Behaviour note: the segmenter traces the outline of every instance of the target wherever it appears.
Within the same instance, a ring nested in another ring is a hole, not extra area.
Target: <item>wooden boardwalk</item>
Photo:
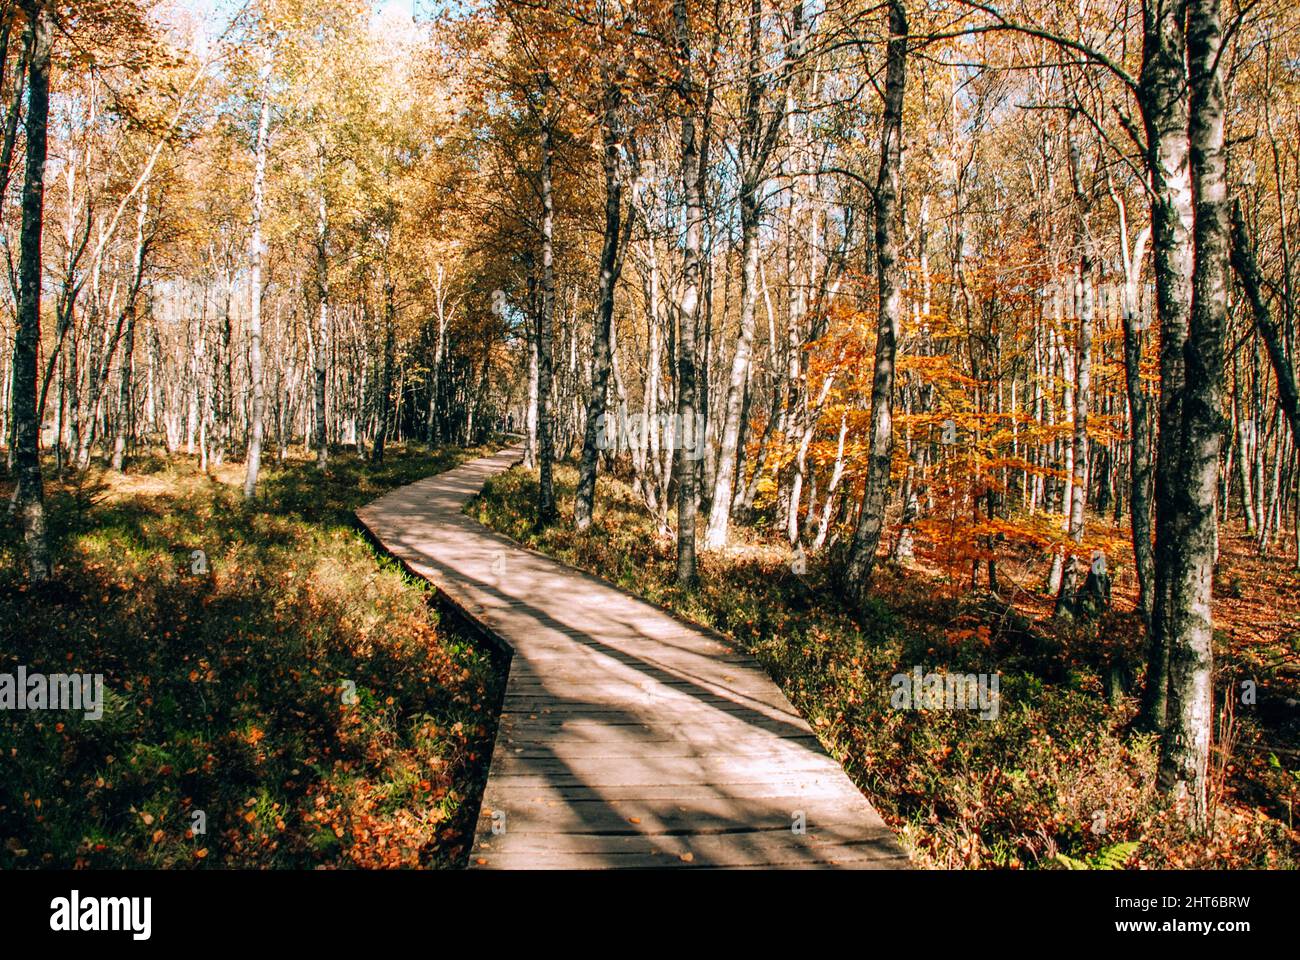
[[[490,868],[800,867],[895,868],[910,865],[888,828],[760,666],[709,632],[692,627],[606,583],[521,547],[461,513],[462,504],[491,476],[519,461],[521,450],[513,447],[396,490],[358,511],[359,519],[387,549],[514,650],[470,866]]]

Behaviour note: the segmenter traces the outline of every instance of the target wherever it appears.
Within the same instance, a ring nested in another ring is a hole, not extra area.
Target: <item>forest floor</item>
[[[193,458],[144,457],[124,477],[101,468],[47,484],[47,499],[58,577],[39,592],[27,588],[16,524],[0,532],[0,673],[104,673],[104,719],[0,710],[0,867],[175,867],[454,866],[464,863],[494,732],[503,665],[429,607],[429,589],[377,555],[354,526],[352,510],[386,491],[489,451],[394,448],[382,466],[337,454],[323,477],[304,459],[268,466],[255,510],[243,505],[241,463],[198,473]],[[1134,584],[1125,564],[1115,564],[1115,607],[1095,623],[1053,621],[1042,559],[1027,553],[1001,565],[1002,595],[976,594],[926,563],[881,567],[869,616],[850,615],[815,556],[798,576],[784,541],[739,525],[728,553],[701,555],[699,590],[686,594],[672,585],[674,543],[659,534],[624,480],[601,476],[593,528],[580,536],[569,526],[576,472],[567,464],[556,471],[562,521],[540,535],[532,529],[536,475],[518,468],[492,480],[466,510],[491,527],[728,635],[758,657],[921,863],[938,866],[1296,867],[1300,843],[1291,815],[1300,791],[1300,588],[1290,542],[1262,558],[1236,521],[1224,526],[1216,585],[1216,831],[1210,839],[1191,837],[1154,793],[1155,744],[1131,730],[1133,697],[1108,698],[1104,678],[1114,660],[1138,671],[1142,634],[1131,612]],[[1000,674],[1002,709],[995,723],[968,712],[891,709],[889,678],[919,665],[928,670]],[[1099,536],[1122,540],[1123,530],[1092,517]],[[1246,679],[1258,685],[1254,704],[1232,695]]]
[[[1178,812],[1163,805],[1155,790],[1156,742],[1130,729],[1137,703],[1129,692],[1108,696],[1106,679],[1117,662],[1133,677],[1140,673],[1142,633],[1132,609],[1132,585],[1119,564],[1112,607],[1097,621],[1070,623],[1051,619],[1051,597],[1039,589],[1046,571],[1042,557],[1019,556],[1000,596],[974,593],[925,564],[886,565],[877,571],[874,605],[866,616],[853,616],[837,596],[825,569],[815,558],[796,576],[788,544],[750,528],[734,527],[731,550],[700,555],[698,589],[686,593],[673,585],[675,542],[658,533],[640,500],[622,479],[601,476],[591,530],[577,535],[570,525],[577,471],[565,464],[555,474],[561,514],[559,523],[539,534],[533,527],[537,474],[518,467],[491,480],[465,511],[500,532],[719,631],[757,656],[921,863],[941,867],[1295,867],[1300,864],[1300,838],[1291,816],[1300,792],[1300,587],[1291,548],[1262,559],[1241,531],[1225,526],[1216,589],[1216,744],[1213,761],[1214,833],[1208,838],[1189,835]],[[999,674],[1001,710],[993,723],[970,711],[892,709],[890,678],[918,667],[935,672]],[[1258,687],[1254,703],[1241,703],[1245,679]]]
[[[28,588],[20,536],[11,522],[0,534],[0,673],[103,673],[103,717],[96,722],[76,713],[0,711],[0,867],[333,867],[458,866],[466,858],[493,738],[504,665],[431,609],[429,589],[377,554],[354,524],[353,509],[388,490],[490,451],[394,446],[382,465],[337,453],[324,476],[306,459],[267,466],[252,509],[241,500],[242,464],[231,464],[200,474],[192,457],[137,459],[126,477],[101,468],[46,485],[57,576],[51,586]]]

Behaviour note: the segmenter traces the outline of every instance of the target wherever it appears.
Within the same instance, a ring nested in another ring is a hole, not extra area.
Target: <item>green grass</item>
[[[55,582],[34,592],[24,583],[21,539],[11,522],[0,537],[0,671],[103,673],[107,704],[102,721],[54,711],[0,713],[0,867],[244,867],[449,866],[464,862],[491,743],[502,666],[430,609],[428,589],[376,554],[354,524],[352,510],[394,486],[447,469],[484,450],[397,448],[379,466],[338,454],[324,476],[304,461],[266,469],[255,505],[245,505],[237,487],[195,472],[192,460],[155,458],[136,464],[126,480],[99,469],[46,492],[56,563]],[[197,572],[194,551],[203,551],[208,572]],[[192,832],[200,812],[206,831]]]
[[[1115,614],[1098,628],[1049,629],[989,599],[957,598],[932,580],[887,566],[877,572],[874,601],[866,616],[853,616],[839,599],[826,570],[810,558],[805,576],[794,575],[788,546],[741,528],[739,549],[727,555],[700,554],[698,589],[684,592],[674,584],[675,544],[660,536],[627,483],[601,476],[593,527],[579,535],[570,526],[576,470],[562,465],[554,472],[561,522],[539,533],[534,526],[537,474],[519,468],[491,479],[466,512],[508,536],[726,634],[758,658],[922,864],[951,867],[1050,867],[1125,863],[1147,866],[1295,866],[1299,839],[1284,823],[1224,804],[1218,830],[1211,840],[1189,837],[1177,817],[1160,805],[1154,787],[1156,746],[1151,738],[1126,733],[1133,703],[1111,707],[1103,690],[1103,669],[1117,650],[1133,660],[1140,656],[1135,625]],[[994,722],[971,712],[891,709],[889,679],[918,665],[929,671],[1001,674],[1001,712]]]

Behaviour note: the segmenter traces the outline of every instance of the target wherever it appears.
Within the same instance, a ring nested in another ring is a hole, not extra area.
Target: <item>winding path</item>
[[[896,868],[910,865],[893,835],[760,666],[719,638],[595,578],[530,551],[462,514],[462,505],[490,477],[520,460],[521,448],[513,447],[390,492],[357,512],[361,522],[393,554],[514,651],[470,865],[485,868],[797,867]]]

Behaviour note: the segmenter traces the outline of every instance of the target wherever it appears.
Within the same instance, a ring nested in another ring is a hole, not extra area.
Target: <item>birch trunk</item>
[[[673,11],[680,77],[679,88],[681,115],[681,174],[685,205],[685,235],[682,288],[679,306],[679,332],[677,346],[677,426],[674,438],[677,465],[678,495],[676,579],[679,585],[688,588],[696,583],[696,464],[687,457],[688,448],[683,442],[686,434],[694,432],[696,393],[696,328],[698,319],[701,276],[701,212],[699,146],[696,133],[696,93],[692,79],[690,34],[685,0],[674,0]]]
[[[1212,717],[1212,574],[1217,549],[1216,490],[1224,422],[1224,344],[1227,316],[1229,229],[1224,142],[1225,109],[1220,60],[1222,41],[1220,0],[1191,0],[1188,6],[1187,44],[1190,79],[1190,155],[1195,205],[1193,290],[1186,354],[1186,379],[1181,407],[1183,450],[1178,478],[1179,542],[1171,552],[1175,561],[1168,608],[1169,682],[1166,729],[1162,744],[1157,778],[1164,793],[1186,801],[1192,826],[1203,829],[1209,825],[1208,771]]]
[[[1155,511],[1154,585],[1147,668],[1139,724],[1149,729],[1163,730],[1167,711],[1169,656],[1169,603],[1174,557],[1180,537],[1178,500],[1179,460],[1183,447],[1181,407],[1185,377],[1184,356],[1192,294],[1192,188],[1189,170],[1187,77],[1184,26],[1188,0],[1171,0],[1167,3],[1150,4],[1145,12],[1143,62],[1139,80],[1139,101],[1148,138],[1148,166],[1151,179],[1152,248],[1157,306],[1161,332],[1159,428],[1154,479]]]
[[[316,464],[318,469],[324,470],[328,462],[328,441],[326,411],[326,385],[327,381],[329,292],[327,251],[328,239],[328,211],[324,180],[324,162],[322,157],[320,173],[322,177],[317,215],[316,277],[318,304],[318,327],[316,336],[313,393]]]
[[[539,489],[537,509],[537,523],[539,527],[553,523],[557,512],[553,484],[555,418],[552,394],[554,310],[555,306],[553,162],[554,144],[550,118],[544,116],[541,127],[541,161],[540,182],[542,205],[542,284],[541,307],[537,319],[538,396],[537,401],[537,451],[539,466]],[[544,83],[543,98],[547,99],[550,91],[549,80]],[[543,112],[549,108],[549,103],[543,102]]]
[[[271,69],[271,57],[268,52],[261,71],[261,98],[257,139],[252,204],[252,233],[250,243],[250,274],[251,296],[249,323],[249,371],[252,399],[244,492],[245,500],[254,499],[260,468],[264,426],[263,422],[265,404],[262,363],[262,270],[264,253],[262,231],[266,159],[270,112],[269,86]]]

